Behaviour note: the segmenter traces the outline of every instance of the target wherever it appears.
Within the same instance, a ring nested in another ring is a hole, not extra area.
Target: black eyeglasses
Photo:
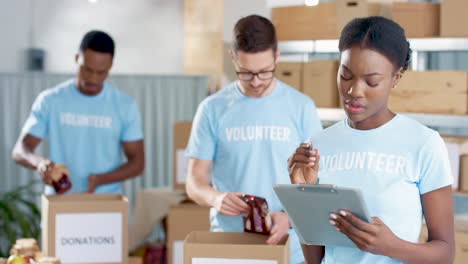
[[[237,76],[239,80],[244,81],[249,81],[253,80],[256,75],[258,79],[263,80],[269,80],[273,78],[274,76],[275,69],[268,71],[263,71],[255,73],[249,72],[240,72],[236,71]]]

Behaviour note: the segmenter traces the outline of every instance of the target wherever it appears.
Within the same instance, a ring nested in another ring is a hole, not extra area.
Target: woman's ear
[[[393,83],[392,88],[396,88],[403,75],[403,69],[401,66],[395,74],[393,79]]]

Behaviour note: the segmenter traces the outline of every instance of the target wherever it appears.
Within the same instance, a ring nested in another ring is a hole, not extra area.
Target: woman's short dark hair
[[[271,21],[264,17],[257,15],[251,15],[240,19],[236,24],[234,28],[234,34],[233,49],[236,53],[239,50],[249,53],[253,53],[265,51],[271,48],[275,53],[277,49],[277,40],[276,35],[275,28]]]
[[[86,33],[83,38],[80,45],[80,52],[84,52],[86,49],[90,49],[94,51],[105,53],[110,53],[113,58],[114,54],[114,50],[115,48],[113,39],[106,33],[102,31],[94,30],[93,30]]]
[[[347,49],[357,46],[365,48],[371,49],[382,54],[393,63],[396,69],[402,68],[404,72],[409,66],[412,51],[408,42],[405,36],[404,30],[396,23],[389,19],[377,16],[371,16],[373,17],[360,18],[354,19],[347,24],[342,31],[339,43],[339,51],[342,52]]]

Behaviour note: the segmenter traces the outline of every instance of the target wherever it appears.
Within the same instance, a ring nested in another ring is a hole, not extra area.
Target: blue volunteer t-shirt
[[[290,183],[287,167],[287,160],[301,142],[306,141],[310,135],[323,130],[313,101],[304,95],[283,83],[276,80],[276,85],[270,95],[260,98],[252,98],[244,96],[239,90],[236,83],[231,84],[203,101],[198,108],[193,124],[187,151],[188,156],[202,160],[211,160],[213,165],[212,172],[212,183],[215,189],[221,192],[238,192],[260,196],[266,198],[270,211],[280,211],[282,208],[272,188],[274,184]],[[243,232],[242,218],[221,215],[212,207],[210,219],[212,231]],[[303,261],[303,257],[298,239],[294,232],[290,232],[291,238],[291,263],[297,263]]]
[[[71,192],[86,192],[88,185],[87,179],[89,175],[109,172],[114,170],[123,164],[122,142],[135,141],[143,139],[140,114],[135,101],[129,96],[105,83],[102,91],[97,96],[87,96],[79,92],[72,79],[53,88],[41,92],[34,102],[31,112],[21,132],[43,139],[47,136],[49,149],[49,158],[56,164],[66,164],[72,184]],[[122,193],[120,182],[96,187],[95,193]],[[54,193],[53,188],[46,186],[46,194]]]
[[[391,230],[395,235],[404,240],[417,243],[421,227],[423,214],[420,196],[426,193],[452,184],[452,176],[446,147],[438,133],[403,115],[396,115],[393,119],[380,127],[369,130],[358,130],[350,127],[346,119],[324,130],[313,141],[320,154],[319,169],[319,183],[324,184],[334,184],[341,187],[361,188],[370,217],[379,217]],[[364,252],[355,247],[341,247],[325,246],[325,256],[322,263],[384,263],[401,263],[400,261],[386,257]]]

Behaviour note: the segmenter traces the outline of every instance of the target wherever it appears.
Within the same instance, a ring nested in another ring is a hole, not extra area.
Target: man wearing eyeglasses
[[[289,232],[291,248],[291,263],[299,263],[304,260],[296,234],[290,227],[289,221],[274,193],[272,188],[274,184],[290,183],[287,166],[288,155],[301,143],[308,140],[310,136],[322,129],[313,101],[296,90],[274,78],[274,73],[279,54],[274,26],[268,19],[257,15],[253,15],[240,19],[236,24],[234,30],[234,42],[230,55],[236,69],[238,80],[204,100],[199,106],[194,120],[186,155],[190,156],[186,186],[188,195],[199,204],[212,207],[210,217],[212,231],[239,232],[243,231],[242,214],[248,212],[249,207],[242,199],[241,194],[249,194],[262,197],[267,200],[273,225],[267,243],[276,245]]]

